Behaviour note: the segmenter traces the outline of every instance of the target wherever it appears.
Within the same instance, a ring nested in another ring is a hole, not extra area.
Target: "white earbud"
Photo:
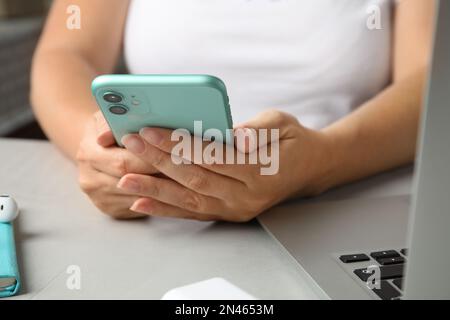
[[[18,206],[15,200],[11,197],[7,195],[0,195],[0,223],[5,223],[13,221],[18,215],[19,211]]]

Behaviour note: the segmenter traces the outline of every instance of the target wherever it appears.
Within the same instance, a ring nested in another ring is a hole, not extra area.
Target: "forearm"
[[[328,127],[322,130],[327,142],[330,158],[326,163],[327,170],[316,189],[325,190],[335,186],[363,178],[379,172],[410,163],[414,160],[420,115],[426,74],[425,70],[421,70],[407,78],[392,84],[378,95],[363,105],[353,113]]]
[[[90,83],[97,73],[80,55],[61,49],[37,51],[33,62],[31,100],[35,113],[43,129],[47,135],[65,154],[74,159],[87,120],[96,109],[94,100],[90,93]]]

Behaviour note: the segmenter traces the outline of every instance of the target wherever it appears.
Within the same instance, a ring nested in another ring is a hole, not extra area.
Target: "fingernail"
[[[135,193],[139,193],[140,189],[140,184],[136,181],[130,178],[126,177],[122,177],[119,181],[117,185],[117,187],[121,189],[126,191]]]
[[[143,153],[145,149],[145,147],[144,143],[140,137],[136,135],[127,135],[123,137],[121,141],[128,150],[134,153]]]
[[[147,214],[150,214],[152,210],[150,202],[149,203],[148,199],[141,198],[141,199],[136,200],[130,208],[130,210],[135,212]]]
[[[97,136],[97,144],[102,145],[100,146],[104,146],[106,143],[106,137],[105,139],[107,131],[106,131],[99,133]]]
[[[162,140],[163,137],[162,136],[157,130],[150,128],[142,128],[139,133],[145,140],[151,144],[155,145],[159,145]]]

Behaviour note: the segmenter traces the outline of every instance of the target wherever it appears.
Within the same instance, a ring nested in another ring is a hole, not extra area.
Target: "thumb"
[[[279,139],[286,135],[288,127],[294,123],[298,124],[297,119],[291,115],[277,110],[268,110],[258,114],[258,115],[252,119],[244,123],[238,125],[234,127],[235,144],[237,149],[242,152],[251,153],[257,149],[279,141]]]
[[[297,125],[299,124],[298,120],[291,114],[274,109],[270,109],[262,112],[252,119],[248,121],[238,125],[234,128],[242,128],[265,129],[278,129],[283,132],[286,131],[288,125],[296,124]]]

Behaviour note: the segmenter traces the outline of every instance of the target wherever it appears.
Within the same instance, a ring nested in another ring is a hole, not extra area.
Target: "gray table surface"
[[[116,221],[100,213],[80,190],[77,184],[76,167],[47,142],[6,139],[0,139],[0,192],[14,196],[21,208],[21,213],[15,224],[17,249],[23,282],[22,292],[15,299],[160,299],[169,289],[214,277],[223,277],[260,299],[308,299],[327,298],[304,270],[292,260],[262,228],[256,221],[247,224],[209,223],[163,218],[155,218],[131,221]],[[410,169],[370,179],[364,186],[354,185],[339,189],[320,197],[316,201],[332,201],[355,197],[375,197],[393,194],[409,194],[411,181]],[[69,290],[66,284],[69,277],[66,269],[72,265],[80,266],[81,274],[81,290]]]

